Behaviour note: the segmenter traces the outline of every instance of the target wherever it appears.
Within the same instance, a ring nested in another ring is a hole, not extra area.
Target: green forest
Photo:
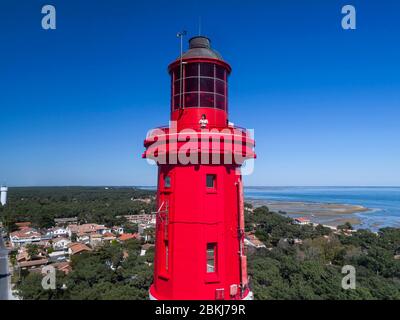
[[[308,225],[303,226],[294,224],[292,219],[283,214],[269,211],[267,207],[254,208],[246,203],[246,231],[252,231],[267,247],[258,249],[249,247],[247,252],[250,285],[256,299],[313,299],[400,299],[400,229],[392,228],[385,228],[376,233],[366,230],[349,233],[333,231],[320,225],[316,227]],[[134,240],[122,244],[115,242],[101,247],[93,251],[72,257],[72,271],[68,275],[57,273],[57,290],[43,290],[41,286],[42,276],[36,273],[24,273],[16,286],[22,299],[148,299],[148,287],[152,283],[153,264],[153,250],[147,251],[145,256],[139,256],[141,242]],[[119,188],[108,190],[101,188],[37,188],[33,189],[17,189],[11,193],[9,206],[0,210],[0,216],[3,221],[32,221],[38,226],[48,226],[54,217],[78,216],[81,221],[104,223],[113,222],[118,215],[138,213],[142,210],[151,211],[153,204],[132,201],[133,198],[154,196],[154,192],[128,188]],[[342,289],[342,268],[346,265],[354,266],[356,273],[356,289]],[[348,229],[352,226],[346,225],[339,229]]]
[[[267,244],[268,249],[258,250],[248,256],[249,268],[249,274],[256,299],[328,299],[332,300],[353,299],[400,299],[400,260],[395,259],[395,255],[400,253],[400,229],[390,228],[383,228],[376,234],[367,230],[359,230],[351,235],[335,234],[329,229],[321,226],[316,227],[293,225],[292,219],[269,211],[267,207],[255,208],[254,212],[246,215],[247,228],[256,225],[256,235]],[[342,274],[342,267],[346,265],[354,266],[356,273],[356,288],[344,290],[342,286],[342,278],[347,274]],[[302,244],[293,244],[293,239],[302,239]]]
[[[30,221],[36,228],[47,228],[54,225],[54,218],[78,217],[79,222],[84,223],[88,222],[102,224],[109,226],[120,224],[124,221],[118,218],[118,216],[145,213],[150,213],[153,209],[154,205],[154,201],[149,204],[138,201],[133,201],[134,199],[154,197],[155,192],[136,188],[120,187],[104,188],[106,187],[36,187],[34,188],[10,188],[8,203],[6,207],[0,207],[0,219],[6,227],[12,231],[15,229],[15,222],[19,222]]]

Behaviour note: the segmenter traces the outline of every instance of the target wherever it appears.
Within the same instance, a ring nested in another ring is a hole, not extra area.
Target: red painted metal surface
[[[170,64],[168,69],[172,79],[171,118],[172,124],[167,128],[159,128],[147,137],[144,144],[146,150],[142,157],[155,160],[158,166],[156,245],[154,269],[154,281],[149,293],[153,299],[228,300],[242,299],[249,293],[244,241],[243,190],[240,167],[246,159],[255,158],[253,141],[245,130],[228,125],[227,98],[227,78],[231,71],[230,67],[224,60],[198,57],[194,59],[183,59],[183,75],[190,75],[183,80],[175,79],[180,69],[179,59]],[[182,102],[186,94],[190,98],[198,99],[196,107],[186,107]],[[199,120],[204,113],[208,121],[207,129],[200,129]],[[209,91],[205,95],[211,99],[203,99],[202,80]],[[191,158],[192,162],[187,163],[179,157],[182,153]],[[215,77],[201,77],[207,72],[214,72]],[[220,163],[212,163],[215,155],[220,155]],[[182,97],[177,97],[176,92],[182,85]],[[185,90],[190,86],[194,87],[191,93]],[[218,104],[217,95],[224,103]],[[217,94],[217,84],[221,87]],[[232,157],[232,161],[225,161]]]

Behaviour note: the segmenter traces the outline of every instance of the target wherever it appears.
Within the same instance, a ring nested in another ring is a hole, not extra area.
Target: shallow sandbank
[[[250,203],[255,207],[266,205],[271,211],[285,213],[292,217],[297,217],[302,216],[307,218],[312,222],[335,226],[348,222],[354,225],[360,224],[361,220],[354,214],[367,211],[370,209],[357,205],[330,203],[300,202],[278,201],[264,200],[250,199],[246,199],[246,202]]]

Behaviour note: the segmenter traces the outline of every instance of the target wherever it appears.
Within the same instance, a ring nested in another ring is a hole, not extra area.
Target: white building
[[[68,252],[66,251],[56,251],[48,254],[50,263],[51,262],[59,262],[66,261],[67,259]]]
[[[22,230],[16,231],[11,233],[10,236],[10,240],[13,247],[17,247],[19,246],[41,241],[41,234],[32,228],[25,228]]]
[[[69,245],[72,242],[68,239],[64,238],[58,238],[54,240],[52,245],[54,250],[58,251],[59,250],[67,250]]]
[[[124,228],[120,226],[114,226],[112,229],[113,232],[119,235],[120,235],[124,233]]]
[[[294,219],[294,223],[300,225],[306,225],[311,224],[311,221],[308,219],[304,217],[299,217]]]
[[[101,245],[103,241],[103,235],[96,233],[92,234],[90,236],[89,244],[93,247],[95,247]]]
[[[68,229],[60,227],[57,227],[50,230],[49,231],[52,237],[56,238],[59,237],[64,237],[69,235]]]
[[[142,236],[145,232],[145,230],[150,229],[155,227],[153,226],[155,225],[142,223],[138,225],[138,233]]]
[[[1,186],[0,189],[0,194],[1,192],[0,198],[0,202],[2,206],[5,206],[7,202],[7,197],[8,187],[4,186]]]
[[[80,243],[86,244],[90,244],[90,235],[88,234],[81,234],[77,235],[76,241]]]

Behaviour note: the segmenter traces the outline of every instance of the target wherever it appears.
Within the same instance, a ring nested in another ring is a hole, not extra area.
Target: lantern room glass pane
[[[188,93],[186,94],[185,95],[185,106],[186,108],[193,107],[198,107],[198,93]]]
[[[224,94],[225,98],[225,111],[228,112],[228,87],[226,84],[225,91],[225,96]]]
[[[206,63],[201,63],[200,66],[200,76],[205,77],[214,77],[214,64]]]
[[[185,65],[185,77],[197,77],[199,74],[199,70],[198,63],[189,63]]]
[[[174,81],[175,80],[176,80],[180,78],[180,66],[179,66],[177,67],[173,70]]]
[[[215,92],[218,94],[224,95],[225,93],[225,82],[220,80],[216,80],[216,88]]]
[[[188,78],[186,79],[185,80],[185,91],[188,92],[193,92],[198,91],[198,78]]]
[[[174,94],[176,95],[180,93],[181,83],[180,84],[181,80],[178,80],[174,82]],[[183,81],[182,83],[182,91],[183,89]]]
[[[222,66],[218,66],[217,64],[216,69],[216,78],[223,80],[225,80],[225,70]]]
[[[214,94],[212,93],[200,93],[200,107],[207,107],[214,108]]]
[[[175,110],[179,109],[180,105],[180,95],[176,95],[175,97],[174,95],[173,102],[173,110]]]
[[[214,79],[210,78],[200,78],[200,91],[206,92],[210,92],[210,93],[214,92]]]
[[[172,71],[171,79],[172,83],[172,103],[172,111],[176,111],[181,107],[198,107],[217,108],[223,110],[227,110],[227,85],[226,80],[227,74],[224,67],[216,64],[206,62],[202,63],[192,63],[188,62],[183,65],[185,78],[181,81],[180,76],[180,65],[176,66]],[[183,101],[180,102],[179,94],[183,93]]]
[[[218,95],[216,95],[216,100],[215,107],[219,109],[224,110],[225,108],[225,96],[221,95],[216,94]]]

